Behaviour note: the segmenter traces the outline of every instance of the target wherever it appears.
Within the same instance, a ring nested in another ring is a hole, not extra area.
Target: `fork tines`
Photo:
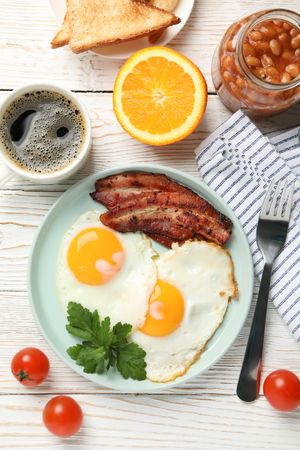
[[[290,217],[293,202],[294,182],[290,182],[287,180],[273,180],[270,185],[267,192],[261,209],[260,216],[261,219],[277,220],[281,220],[288,221]]]

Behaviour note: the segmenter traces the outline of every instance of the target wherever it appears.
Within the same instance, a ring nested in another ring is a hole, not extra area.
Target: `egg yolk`
[[[175,331],[182,321],[184,313],[184,300],[179,290],[174,285],[159,279],[149,300],[149,305],[148,310],[144,324],[140,329],[141,332],[148,335],[158,337],[167,335]]]
[[[68,264],[76,279],[85,284],[92,285],[100,285],[109,281],[120,269],[124,261],[124,253],[122,245],[114,233],[107,229],[94,227],[85,229],[78,233],[72,240],[68,249],[67,258]]]

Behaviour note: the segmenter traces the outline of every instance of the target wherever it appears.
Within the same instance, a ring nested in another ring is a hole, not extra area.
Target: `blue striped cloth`
[[[299,141],[300,127],[287,132],[270,139],[263,135],[243,112],[239,111],[224,123],[196,149],[196,160],[200,174],[204,181],[229,204],[240,221],[248,238],[253,258],[256,275],[260,278],[262,273],[263,265],[263,259],[256,242],[256,230],[259,214],[267,187],[272,179],[278,180],[283,178],[295,183],[294,202],[287,240],[284,249],[275,261],[273,271],[270,295],[274,304],[298,342],[300,342],[300,145]]]

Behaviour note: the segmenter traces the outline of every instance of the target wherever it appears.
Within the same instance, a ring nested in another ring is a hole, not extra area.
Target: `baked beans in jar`
[[[289,10],[279,9],[258,12],[240,20],[232,25],[226,32],[214,55],[212,65],[212,77],[216,90],[224,104],[232,111],[242,109],[249,115],[255,117],[267,116],[281,112],[290,107],[300,99],[300,15]]]

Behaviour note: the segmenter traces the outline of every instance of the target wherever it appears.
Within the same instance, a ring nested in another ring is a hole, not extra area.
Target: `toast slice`
[[[161,9],[171,12],[173,12],[177,6],[179,0],[148,0],[150,5],[154,6]]]
[[[63,23],[60,29],[55,36],[51,42],[51,47],[54,48],[58,48],[64,46],[68,44],[71,37],[71,30],[69,18],[68,7],[68,0],[67,3],[67,11],[65,15]]]
[[[162,10],[138,0],[68,0],[69,10],[69,19],[72,31],[69,45],[73,52],[78,53],[86,51],[93,48],[122,42],[142,37],[147,35],[152,32],[167,28],[169,26],[179,23],[180,19],[173,14]]]
[[[179,1],[180,0],[148,0],[149,4],[158,8],[165,10],[169,12],[173,12],[177,6]],[[151,44],[155,44],[159,38],[160,38],[163,33],[163,31],[157,31],[159,32],[154,32],[150,34],[148,39]]]

